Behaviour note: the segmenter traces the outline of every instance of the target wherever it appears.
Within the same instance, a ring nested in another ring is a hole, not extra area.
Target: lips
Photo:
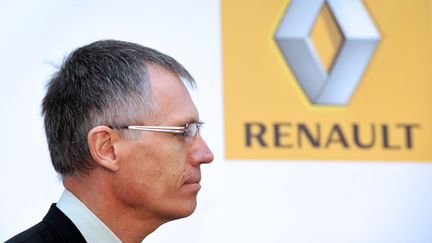
[[[201,179],[201,177],[191,177],[193,178],[189,178],[185,183],[186,184],[193,184],[200,183]]]
[[[185,181],[184,185],[183,183],[184,188],[188,190],[189,191],[198,192],[201,188],[201,184],[200,186],[201,177],[199,176],[195,176],[197,177],[191,177]]]

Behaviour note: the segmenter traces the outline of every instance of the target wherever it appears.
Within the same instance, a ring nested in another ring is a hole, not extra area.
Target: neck
[[[72,176],[64,178],[63,181],[64,186],[100,219],[122,242],[127,243],[141,242],[144,238],[158,228],[159,226],[168,221],[151,215],[143,210],[125,204],[118,200],[114,192],[110,186],[110,181],[106,171],[98,171],[99,169],[95,167],[89,174]]]

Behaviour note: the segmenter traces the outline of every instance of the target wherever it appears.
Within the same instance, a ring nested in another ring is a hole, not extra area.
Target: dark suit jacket
[[[55,204],[52,204],[47,214],[41,222],[21,233],[17,235],[5,242],[6,243],[15,243],[19,242],[32,243],[60,242],[81,243],[85,243],[86,242],[84,238],[80,232],[69,218],[61,211],[57,208]]]

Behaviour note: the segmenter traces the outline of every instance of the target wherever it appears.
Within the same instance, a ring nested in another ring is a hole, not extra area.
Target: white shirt
[[[97,243],[101,242],[108,243],[121,243],[121,241],[107,226],[76,197],[69,191],[65,189],[58,202],[56,205],[74,224],[78,229],[88,243]]]

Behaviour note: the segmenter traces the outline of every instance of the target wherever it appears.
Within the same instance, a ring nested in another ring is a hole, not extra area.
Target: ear
[[[101,166],[113,172],[119,170],[119,163],[114,144],[118,140],[119,136],[115,131],[110,128],[106,126],[97,126],[91,130],[88,134],[87,140],[90,153],[94,161]]]

